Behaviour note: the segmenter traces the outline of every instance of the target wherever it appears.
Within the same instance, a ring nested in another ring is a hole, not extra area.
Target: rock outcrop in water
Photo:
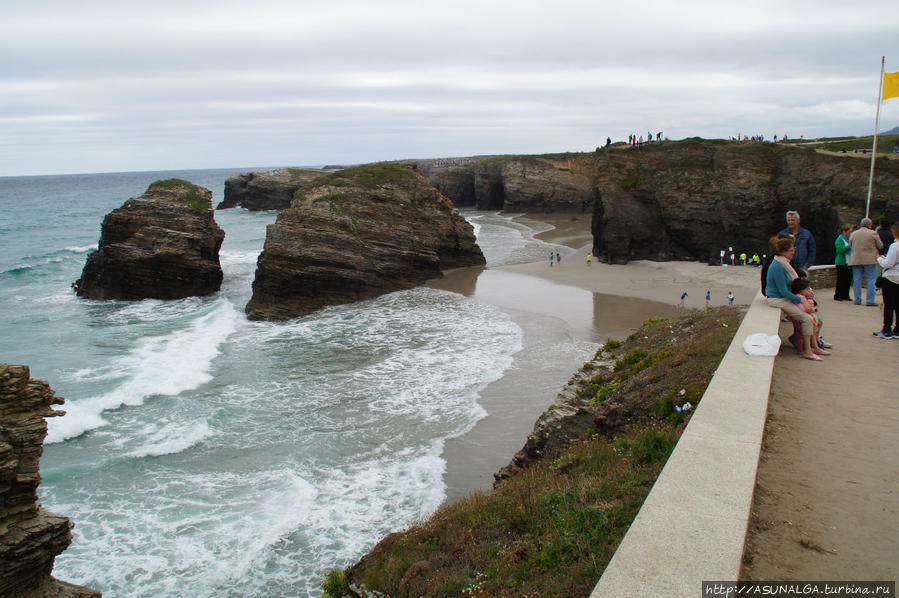
[[[287,168],[262,172],[251,172],[232,175],[225,183],[223,200],[216,209],[240,207],[253,211],[278,210],[289,207],[295,192],[300,188],[323,174],[323,170],[302,168]]]
[[[100,592],[58,581],[51,576],[55,558],[71,544],[73,525],[68,518],[46,511],[37,502],[37,488],[40,483],[39,463],[47,430],[46,417],[61,416],[66,412],[54,410],[52,406],[64,403],[45,381],[31,379],[29,367],[0,363],[0,598],[99,597]]]
[[[211,191],[179,179],[154,182],[142,196],[130,199],[105,217],[98,249],[88,256],[81,278],[73,285],[78,295],[92,299],[138,300],[147,298],[170,299],[207,295],[218,291],[224,278],[218,257],[225,233],[216,223],[213,216]]]
[[[283,211],[268,229],[264,249],[258,260],[252,298],[245,310],[251,319],[283,320],[307,314],[326,306],[370,298],[389,292],[409,288],[441,275],[443,270],[460,266],[483,265],[485,261],[471,227],[447,199],[429,184],[414,167],[394,164],[383,164],[344,170],[320,177],[312,185],[297,193],[290,208]]]

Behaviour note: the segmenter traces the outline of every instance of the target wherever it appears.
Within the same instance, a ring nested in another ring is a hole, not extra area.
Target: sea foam
[[[174,395],[195,388],[211,380],[210,369],[222,343],[234,332],[239,315],[231,303],[223,298],[212,311],[195,319],[191,325],[162,336],[142,338],[130,352],[117,360],[115,367],[124,373],[125,380],[114,390],[100,396],[71,400],[66,403],[66,416],[49,420],[49,430],[46,442],[51,444],[69,439],[107,424],[101,413],[127,405],[140,405],[148,397],[156,395]]]

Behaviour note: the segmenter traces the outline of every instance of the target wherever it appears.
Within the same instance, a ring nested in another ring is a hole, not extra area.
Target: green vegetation
[[[325,592],[321,598],[339,598],[348,595],[350,590],[347,575],[348,570],[335,570],[329,572],[325,581],[322,585]]]
[[[316,184],[340,187],[359,186],[366,188],[374,188],[384,185],[398,182],[415,177],[415,171],[410,167],[402,164],[381,163],[351,168],[331,173],[316,179]]]
[[[184,199],[189,207],[193,210],[198,211],[202,211],[211,209],[211,201],[204,197],[201,191],[202,188],[186,180],[174,178],[176,179],[159,180],[150,184],[147,191],[161,190],[176,191],[182,191]]]
[[[587,596],[635,516],[679,436],[673,429],[645,429],[624,435],[614,442],[591,440],[579,444],[554,460],[542,462],[504,483],[500,491],[477,495],[438,510],[430,519],[376,548],[377,556],[366,560],[353,576],[360,575],[366,586],[396,598],[419,596],[437,597],[464,596]]]
[[[865,150],[870,153],[873,143],[873,136],[859,137],[836,141],[831,141],[813,145],[812,147],[828,151],[839,152],[851,152]],[[878,136],[877,153],[892,153],[893,147],[899,145],[899,135],[887,135],[883,136]]]
[[[687,401],[697,404],[742,318],[740,310],[722,308],[705,312],[696,312],[670,319],[650,319],[625,343],[610,338],[584,372],[580,392],[597,404],[610,398],[630,406],[627,421],[551,452],[499,484],[492,492],[480,493],[438,510],[427,520],[402,533],[389,535],[369,555],[346,572],[333,571],[325,586],[329,597],[336,598],[347,579],[394,598],[469,596],[511,597],[528,596],[554,597],[587,596],[596,583],[661,470],[692,411],[675,410]],[[601,353],[618,348],[624,356],[611,369]]]

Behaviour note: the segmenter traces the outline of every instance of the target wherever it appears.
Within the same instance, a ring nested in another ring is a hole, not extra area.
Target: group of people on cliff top
[[[628,144],[633,147],[641,146],[645,143],[653,143],[653,134],[648,131],[644,142],[643,135],[638,136],[634,134],[629,135]],[[655,134],[655,142],[659,145],[663,145],[662,132],[660,131]]]
[[[805,359],[820,361],[822,355],[829,355],[830,343],[826,342],[821,334],[823,324],[808,278],[809,267],[815,262],[816,246],[812,233],[800,225],[800,213],[791,210],[786,213],[787,227],[770,239],[772,254],[765,262],[762,271],[762,291],[769,305],[781,309],[797,328],[790,340]],[[850,300],[849,289],[851,279],[855,305],[862,305],[862,278],[865,282],[864,306],[876,306],[876,289],[881,288],[883,300],[883,324],[881,330],[873,333],[875,337],[883,339],[899,339],[899,222],[890,227],[882,220],[875,231],[871,219],[866,217],[861,220],[859,229],[854,231],[851,224],[842,225],[835,240],[837,280],[834,297],[836,301]],[[881,276],[877,275],[878,265],[882,270]]]

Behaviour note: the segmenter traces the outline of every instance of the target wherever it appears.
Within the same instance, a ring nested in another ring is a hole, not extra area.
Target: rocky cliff
[[[67,548],[72,540],[72,523],[65,517],[48,512],[37,503],[37,488],[40,483],[39,464],[47,429],[44,418],[64,415],[64,411],[55,411],[52,406],[64,403],[45,382],[31,379],[29,367],[0,363],[0,598],[99,597],[99,592],[55,580],[51,575],[55,557]]]
[[[108,214],[104,219],[98,250],[89,254],[81,278],[73,284],[78,295],[92,299],[140,300],[145,298],[174,299],[208,294],[218,291],[224,278],[218,256],[225,232],[216,224],[213,216],[211,191],[179,179],[154,182],[142,196],[130,199],[121,207]]]
[[[328,305],[351,302],[418,285],[450,268],[485,264],[485,259],[475,241],[472,227],[455,210],[451,202],[430,185],[413,166],[383,164],[344,170],[320,177],[310,186],[295,195],[290,208],[283,210],[268,229],[264,249],[258,260],[252,298],[245,309],[251,319],[281,320],[304,315]]]
[[[820,154],[811,149],[789,145],[690,139],[678,142],[632,148],[608,148],[596,151],[594,182],[596,190],[593,218],[594,254],[607,262],[624,263],[632,259],[668,260],[675,259],[717,260],[721,249],[762,253],[768,251],[768,239],[784,227],[786,210],[799,210],[803,226],[813,231],[818,247],[817,263],[832,263],[834,237],[841,221],[858,222],[864,211],[870,162],[864,160]],[[899,161],[878,160],[871,213],[899,216]]]
[[[434,187],[449,197],[457,206],[473,206],[480,210],[503,210],[515,212],[585,212],[591,209],[596,196],[593,181],[593,157],[589,154],[556,154],[539,156],[507,156],[430,160],[422,160],[415,162]]]
[[[262,172],[251,172],[232,175],[225,183],[223,200],[216,209],[240,207],[255,211],[283,209],[289,207],[295,192],[300,188],[323,174],[323,169],[287,168]]]
[[[695,139],[636,147],[617,145],[586,153],[553,154],[537,156],[500,156],[419,160],[414,162],[431,184],[458,206],[513,212],[587,212],[593,214],[594,254],[605,261],[621,264],[633,259],[666,260],[716,260],[721,250],[733,246],[736,252],[767,253],[767,239],[786,226],[785,211],[793,209],[800,211],[803,226],[810,229],[818,242],[817,263],[832,263],[834,237],[841,222],[857,222],[864,215],[870,162],[852,157],[826,154],[798,145]],[[899,161],[880,158],[876,167],[871,206],[871,217],[899,220]],[[248,186],[243,205],[261,204],[285,208],[294,192],[309,182],[266,177],[267,195]]]

